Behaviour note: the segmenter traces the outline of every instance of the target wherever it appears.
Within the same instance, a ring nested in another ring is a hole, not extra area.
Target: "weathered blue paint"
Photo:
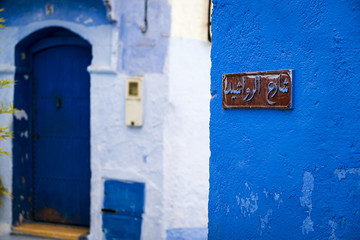
[[[8,46],[2,54],[0,59],[3,65],[10,67],[14,64],[14,46],[21,40],[21,48],[17,45],[16,58],[16,75],[15,79],[19,81],[15,88],[15,103],[21,109],[28,109],[31,105],[26,91],[32,85],[21,84],[27,76],[23,71],[30,73],[27,65],[22,66],[21,54],[26,47],[31,45],[47,34],[47,30],[37,31],[49,27],[63,27],[80,35],[92,45],[93,55],[93,60],[89,70],[91,78],[91,119],[92,169],[93,175],[91,193],[92,200],[91,233],[93,239],[100,239],[101,231],[101,217],[100,213],[102,206],[98,200],[102,199],[101,182],[103,177],[109,177],[142,180],[151,183],[153,187],[146,190],[154,197],[155,205],[151,205],[151,210],[146,214],[147,222],[146,233],[153,233],[155,237],[164,235],[164,230],[161,224],[154,223],[153,219],[165,215],[162,209],[165,204],[158,192],[162,188],[163,174],[152,175],[153,171],[162,171],[162,164],[152,164],[144,168],[145,164],[137,165],[143,174],[137,176],[135,172],[128,171],[123,167],[129,162],[137,163],[133,161],[144,155],[150,155],[144,159],[148,163],[155,159],[161,159],[161,143],[163,127],[152,129],[152,125],[161,126],[163,107],[148,112],[148,126],[151,131],[138,130],[133,134],[145,134],[135,143],[127,141],[125,145],[117,142],[127,138],[134,133],[121,124],[114,124],[122,119],[123,113],[122,108],[115,114],[106,114],[112,108],[103,106],[105,102],[117,105],[122,104],[123,99],[123,80],[130,74],[144,74],[148,84],[143,93],[149,97],[147,102],[151,105],[151,99],[165,99],[167,95],[167,75],[164,70],[167,56],[168,39],[170,32],[170,8],[167,0],[149,1],[148,10],[148,31],[143,35],[140,28],[144,22],[144,0],[128,1],[122,0],[112,1],[112,8],[117,22],[108,21],[104,0],[44,1],[31,0],[9,1],[0,1],[0,8],[6,8],[2,14],[7,20],[6,24],[9,28],[5,30],[3,45]],[[31,220],[33,211],[32,183],[32,174],[27,170],[32,168],[31,148],[27,150],[30,140],[22,136],[26,131],[31,137],[30,126],[31,112],[25,111],[28,119],[14,120],[16,136],[13,143],[14,156],[13,165],[3,169],[13,168],[13,188],[15,197],[12,203],[13,209],[13,224],[17,224],[21,220]],[[110,157],[123,151],[128,152],[122,159]],[[115,137],[109,137],[107,132],[114,133],[114,127],[118,129]],[[128,145],[135,147],[134,151],[129,151]],[[107,142],[111,142],[119,147],[114,148]],[[163,106],[167,105],[167,101],[161,101]],[[46,13],[48,6],[51,12]],[[103,94],[105,91],[112,94]],[[101,164],[105,169],[99,168]]]
[[[130,1],[126,0],[118,0],[116,5],[114,6],[116,15],[119,20],[119,38],[120,42],[119,47],[119,54],[118,69],[126,72],[130,74],[142,75],[146,73],[162,73],[164,69],[168,46],[168,40],[170,32],[170,8],[167,0],[153,1],[148,2],[147,12],[148,28],[147,33],[142,33],[141,27],[144,27],[145,1],[143,0],[134,0]],[[160,12],[163,14],[158,14]]]
[[[129,240],[140,240],[141,234],[141,227],[142,221],[141,217],[131,217],[125,216],[106,213],[103,213],[103,231],[105,235],[105,239]]]
[[[12,186],[13,204],[12,213],[13,217],[12,221],[13,225],[17,225],[22,218],[28,219],[32,214],[32,172],[28,169],[32,170],[31,151],[31,143],[30,138],[20,136],[25,132],[29,133],[27,135],[31,135],[31,121],[29,121],[29,115],[27,111],[24,117],[19,119],[13,118],[14,126],[13,153],[13,182]],[[29,81],[30,71],[27,61],[22,61],[20,56],[22,51],[18,45],[17,49],[18,55],[16,59],[16,64],[17,68],[15,76],[17,83],[15,86],[14,97],[14,106],[18,109],[31,109],[31,91],[31,82]]]
[[[115,18],[117,22],[113,23],[117,30],[113,32],[119,35],[115,37],[118,41],[112,50],[116,53],[118,58],[117,65],[118,70],[133,75],[142,75],[146,73],[163,73],[164,71],[170,33],[170,7],[167,0],[153,1],[148,2],[147,18],[148,20],[148,29],[146,33],[142,33],[141,29],[144,25],[145,4],[145,0],[116,0],[112,6]],[[66,21],[87,26],[87,27],[112,24],[108,19],[105,4],[103,0],[83,0],[69,1],[55,0],[50,2],[46,0],[35,1],[29,0],[20,0],[15,3],[10,0],[5,0],[0,2],[0,7],[7,10],[1,13],[6,20],[6,26],[23,26],[30,22],[34,23],[52,20],[57,20]],[[47,13],[47,8],[51,5],[53,10],[51,14]],[[104,41],[102,44],[106,45],[112,43]]]
[[[90,193],[90,116],[89,96],[90,86],[89,75],[86,69],[91,60],[91,48],[89,44],[74,34],[63,29],[56,28],[44,30],[38,33],[38,37],[48,33],[47,37],[32,43],[27,39],[20,43],[17,48],[17,65],[16,76],[20,76],[15,91],[15,106],[26,111],[29,115],[28,122],[14,118],[15,131],[14,150],[14,165],[19,166],[14,171],[14,201],[21,203],[14,207],[14,224],[21,219],[88,225],[89,221]],[[23,140],[21,134],[24,130],[29,132],[27,140]],[[25,150],[15,149],[19,146],[24,147]],[[29,37],[36,38],[36,34]],[[32,104],[23,104],[24,101]],[[21,167],[26,164],[27,168]],[[25,95],[29,99],[24,99]]]
[[[38,22],[38,21],[55,20],[61,20],[70,21],[76,23],[84,24],[87,26],[95,26],[109,23],[106,17],[106,8],[102,0],[79,0],[73,1],[51,0],[53,1],[41,0],[34,1],[28,0],[18,0],[15,5],[14,2],[10,0],[3,0],[0,4],[0,8],[4,8],[6,10],[1,14],[6,20],[6,25],[10,27],[13,26],[22,26],[29,23],[29,21]]]
[[[91,48],[80,46],[69,37],[60,36],[45,38],[36,45],[32,47],[33,51],[32,56],[33,73],[30,80],[33,81],[32,89],[33,95],[32,99],[33,105],[32,122],[33,126],[32,135],[33,181],[34,220],[68,223],[75,223],[83,225],[89,225],[90,189],[90,96],[90,82],[87,68],[91,60]],[[49,43],[56,43],[55,38],[61,39],[61,44],[49,47]],[[61,217],[53,215],[58,213]]]
[[[208,231],[207,228],[177,228],[173,229],[168,229],[166,232],[167,236],[166,237],[167,240],[207,240],[207,235]]]
[[[360,70],[360,6],[358,1],[263,1],[213,0],[214,6],[212,18],[212,45],[210,145],[209,239],[356,239],[360,234],[360,209],[359,171],[360,144],[359,137],[360,103],[358,74]],[[294,69],[293,103],[294,109],[290,111],[272,110],[222,110],[221,88],[222,74],[227,73],[275,70]]]
[[[133,216],[140,216],[144,211],[144,189],[145,185],[143,183],[129,182],[125,182],[114,180],[105,180],[104,206],[104,210],[105,209],[115,210],[119,214]]]
[[[145,184],[133,182],[126,182],[114,180],[105,180],[104,187],[105,191],[104,193],[103,216],[103,229],[106,239],[124,239],[133,240],[140,239],[141,231],[142,215],[144,211],[144,197]]]

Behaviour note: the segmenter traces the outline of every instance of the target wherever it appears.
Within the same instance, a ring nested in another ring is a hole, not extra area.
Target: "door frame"
[[[76,23],[69,21],[57,20],[47,20],[31,22],[27,24],[4,29],[7,42],[12,43],[2,49],[1,55],[5,65],[0,68],[1,78],[18,79],[15,75],[15,58],[20,58],[20,56],[15,54],[15,49],[22,43],[26,46],[26,42],[32,39],[34,40],[33,33],[41,33],[41,30],[51,27],[59,27],[64,28],[78,35],[90,43],[92,50],[92,61],[88,69],[90,76],[90,128],[91,132],[90,141],[91,150],[90,157],[91,182],[90,189],[91,193],[90,212],[90,236],[96,239],[101,239],[102,235],[102,221],[101,214],[103,193],[104,189],[102,176],[101,161],[103,154],[99,148],[97,148],[102,133],[96,130],[99,126],[99,122],[96,121],[99,117],[98,105],[91,103],[100,98],[103,94],[99,86],[109,81],[126,79],[127,75],[117,71],[117,67],[121,65],[121,58],[117,57],[121,55],[122,48],[119,46],[118,37],[120,30],[114,22],[98,26],[88,26],[80,23]],[[27,199],[23,195],[23,200],[19,199],[13,199],[5,205],[6,213],[9,219],[9,226],[8,231],[11,231],[11,226],[17,225],[23,223],[28,216],[27,211],[30,207]],[[23,180],[14,177],[13,171],[20,171],[16,168],[26,167],[26,164],[18,164],[12,160],[15,154],[14,148],[14,144],[11,140],[5,143],[8,149],[12,149],[13,157],[7,157],[2,166],[2,171],[9,175],[6,185],[13,186],[27,186],[26,182],[31,181],[30,176],[25,176],[24,180],[25,184],[22,184]],[[9,99],[13,101],[16,85],[2,90],[8,92]],[[26,123],[29,117],[26,111],[16,116]],[[26,148],[19,157],[25,159],[30,156]],[[23,74],[26,74],[26,67],[17,65],[17,71],[22,70]],[[11,125],[13,121],[12,116],[3,115]],[[14,207],[22,205],[23,211],[14,211]],[[22,137],[23,141],[27,141],[26,137]]]
[[[32,86],[32,55],[36,52],[48,48],[58,46],[79,46],[89,48],[92,52],[92,45],[80,36],[65,28],[57,27],[48,27],[32,33],[17,44],[15,48],[15,78],[19,83],[15,85],[14,94],[14,104],[15,108],[21,109],[28,113],[28,119],[21,119],[13,118],[14,126],[13,153],[13,188],[12,192],[14,197],[12,210],[13,216],[12,223],[14,227],[25,222],[33,221],[33,205],[32,201],[33,193],[33,178],[32,137],[32,96],[33,91]],[[66,37],[66,39],[56,38],[50,40],[46,37],[58,31],[65,31],[71,33],[72,37]],[[89,169],[91,170],[91,143],[90,149]],[[90,128],[90,140],[91,142],[91,126]],[[91,188],[91,173],[90,174],[90,186]],[[91,85],[91,75],[90,77],[90,87]],[[89,196],[91,203],[90,191]],[[89,217],[91,210],[89,209]]]

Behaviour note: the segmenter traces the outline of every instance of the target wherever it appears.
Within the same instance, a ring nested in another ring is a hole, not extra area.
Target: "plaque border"
[[[294,88],[293,85],[294,83],[293,78],[293,74],[294,70],[292,69],[285,69],[283,70],[279,70],[259,71],[249,72],[233,73],[223,74],[222,77],[222,107],[224,110],[237,109],[268,109],[287,110],[292,110],[294,109],[293,104],[293,92]],[[258,75],[275,74],[279,74],[282,73],[286,73],[290,76],[291,82],[291,87],[290,105],[289,107],[281,106],[240,106],[242,105],[234,106],[228,106],[225,104],[224,85],[224,81],[225,77],[229,76],[233,76],[235,75],[239,76]]]

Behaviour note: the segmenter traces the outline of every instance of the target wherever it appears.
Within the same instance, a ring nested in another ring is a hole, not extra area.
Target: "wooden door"
[[[33,173],[33,220],[38,221],[82,225],[89,225],[90,191],[90,81],[87,68],[91,60],[91,49],[80,44],[71,44],[72,40],[62,36],[57,39],[53,37],[42,41],[34,48],[32,56],[32,143]],[[77,40],[73,42],[82,42]],[[53,44],[55,42],[60,44]]]

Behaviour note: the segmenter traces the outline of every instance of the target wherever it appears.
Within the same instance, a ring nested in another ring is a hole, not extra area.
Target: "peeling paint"
[[[266,215],[262,218],[260,217],[261,230],[260,231],[260,236],[262,236],[263,231],[266,227],[268,228],[272,228],[269,225],[269,218],[272,214],[273,213],[272,209],[268,209]]]
[[[81,20],[82,17],[83,19],[83,15],[81,15],[75,18],[75,20],[76,22],[80,22]]]
[[[24,218],[23,213],[20,213],[19,215],[19,219],[18,217],[20,223],[24,222]]]
[[[275,200],[278,204],[277,208],[278,207],[279,209],[280,206],[283,202],[284,201],[280,198],[281,194],[274,193],[274,202]]]
[[[258,203],[257,205],[258,199],[258,194],[253,194],[255,193],[251,192],[249,197],[243,198],[238,197],[240,196],[236,196],[237,202],[241,209],[241,213],[245,216],[247,215],[249,216],[254,213],[258,210]]]
[[[307,207],[311,210],[312,209],[312,205],[311,196],[314,186],[314,179],[310,172],[305,172],[303,176],[303,184],[302,191],[303,195],[300,199],[301,206],[306,207]]]
[[[84,21],[84,24],[88,24],[93,22],[93,19],[92,18],[88,18],[88,19]]]
[[[335,174],[338,176],[338,180],[341,181],[343,179],[345,179],[347,174],[359,175],[360,177],[360,168],[351,168],[347,169],[337,169],[334,171],[334,175]]]
[[[42,20],[43,16],[43,14],[41,13],[34,15],[33,19],[36,21]]]
[[[14,115],[17,120],[21,120],[23,117],[26,121],[28,120],[28,116],[25,110],[21,110],[20,112],[16,112]]]
[[[300,197],[300,202],[302,207],[304,207],[308,208],[307,213],[308,211],[308,215],[306,218],[303,222],[302,228],[302,232],[303,234],[307,234],[310,232],[314,231],[313,226],[313,222],[311,218],[312,205],[312,201],[311,197],[314,187],[314,179],[311,173],[309,172],[305,172],[303,176],[303,182],[302,193],[304,195]]]
[[[25,131],[20,133],[20,137],[23,137],[28,138],[28,131]]]
[[[334,221],[330,220],[329,221],[329,225],[331,228],[331,233],[329,237],[329,240],[337,240],[337,238],[335,234],[335,233],[337,226],[337,225]]]
[[[265,188],[263,191],[263,193],[264,193],[266,198],[268,198],[268,194],[269,194],[266,190]]]
[[[274,193],[274,200],[277,201],[279,200],[280,194]]]
[[[313,222],[311,218],[310,214],[309,212],[309,216],[307,216],[305,220],[303,222],[302,228],[302,232],[305,236],[305,234],[309,234],[309,232],[313,232],[314,231],[313,226],[314,223]]]
[[[63,216],[55,209],[47,207],[45,207],[45,208],[39,211],[35,214],[35,218],[38,218],[44,221],[57,222],[66,223],[71,222],[65,217],[67,216]]]

